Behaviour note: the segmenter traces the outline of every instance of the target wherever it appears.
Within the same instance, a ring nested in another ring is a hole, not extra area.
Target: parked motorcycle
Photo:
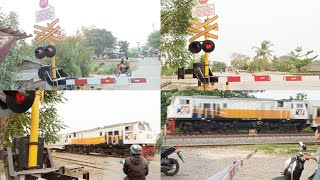
[[[130,70],[129,66],[123,67],[121,68],[120,66],[122,65],[118,64],[117,65],[116,70],[114,72],[115,76],[119,77],[121,73],[122,74],[126,74],[127,76],[131,76],[132,74],[131,70]]]
[[[277,177],[271,180],[300,180],[301,175],[304,169],[304,164],[306,160],[303,156],[305,151],[307,150],[307,148],[305,144],[304,145],[301,141],[299,142],[300,148],[300,152],[294,157],[289,158],[285,163],[285,168],[283,172],[281,172],[282,176]]]
[[[161,172],[165,174],[167,176],[172,176],[176,175],[179,171],[179,164],[178,160],[177,160],[173,158],[169,158],[168,156],[175,152],[176,152],[179,158],[184,162],[183,156],[182,155],[180,150],[179,152],[179,146],[172,146],[174,147],[165,148],[161,150]]]

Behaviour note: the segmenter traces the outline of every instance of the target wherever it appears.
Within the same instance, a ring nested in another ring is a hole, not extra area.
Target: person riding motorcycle
[[[317,169],[315,171],[308,179],[309,180],[320,180],[320,168],[319,170],[320,166],[320,148],[319,148],[316,153],[309,153],[305,152],[303,157],[307,160],[311,159],[316,161],[318,165]],[[316,140],[320,140],[320,125],[318,126],[317,127],[315,133],[315,138]]]
[[[124,71],[127,67],[125,64],[124,60],[122,57],[120,64],[119,64],[121,72],[122,71]]]
[[[126,158],[125,161],[123,168],[123,172],[128,176],[124,179],[127,180],[146,180],[146,176],[147,176],[149,172],[148,161],[144,158],[141,155],[142,151],[142,147],[139,145],[131,145],[130,150],[130,157]]]

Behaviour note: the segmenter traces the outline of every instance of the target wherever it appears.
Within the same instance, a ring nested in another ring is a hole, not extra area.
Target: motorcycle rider
[[[121,71],[125,70],[126,66],[124,63],[124,59],[122,57],[120,64],[119,63],[120,68],[120,72]]]
[[[303,157],[307,160],[311,159],[316,161],[318,165],[317,169],[315,171],[308,179],[309,180],[320,180],[320,168],[319,170],[320,164],[320,148],[319,148],[316,153],[309,153],[305,152]],[[320,140],[320,125],[318,126],[317,127],[315,133],[315,138],[316,140]]]
[[[131,145],[130,150],[130,157],[126,158],[125,161],[123,168],[123,172],[128,176],[124,179],[127,180],[146,180],[146,176],[147,176],[149,172],[148,161],[144,158],[141,155],[142,151],[142,147],[139,145]]]

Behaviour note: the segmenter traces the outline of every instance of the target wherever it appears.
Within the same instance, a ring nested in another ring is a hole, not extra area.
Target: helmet
[[[131,145],[130,150],[130,155],[141,155],[142,149],[143,148],[139,145]]]

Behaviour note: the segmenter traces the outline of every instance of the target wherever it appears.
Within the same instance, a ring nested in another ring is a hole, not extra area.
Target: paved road
[[[114,158],[107,163],[113,166],[107,166],[107,170],[104,170],[102,180],[108,180],[112,179],[116,180],[120,180],[124,179],[125,175],[122,170],[123,166],[124,165],[120,163],[120,160],[123,160],[123,158]],[[160,180],[160,156],[158,155],[156,155],[155,159],[150,162],[149,167],[149,175],[147,176],[147,180],[149,179],[152,180]]]
[[[95,85],[95,88],[100,88],[110,90],[159,90],[160,88],[160,62],[159,62],[157,57],[149,57],[142,59],[138,59],[137,68],[136,70],[132,72],[132,74],[131,78],[147,78],[147,83],[141,84],[118,85]],[[116,78],[115,75],[94,75],[94,77],[112,77]],[[128,77],[124,74],[123,74],[119,76],[122,77]]]

